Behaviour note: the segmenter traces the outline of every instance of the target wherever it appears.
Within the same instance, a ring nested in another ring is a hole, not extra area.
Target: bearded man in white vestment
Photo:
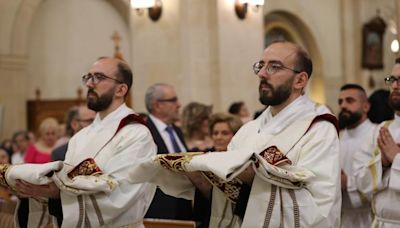
[[[304,91],[312,72],[312,62],[307,53],[297,45],[287,42],[275,42],[265,49],[261,60],[253,65],[253,70],[260,80],[259,91],[261,103],[269,106],[258,118],[245,124],[235,135],[229,145],[227,152],[198,153],[182,153],[174,155],[158,155],[137,169],[131,171],[131,178],[137,181],[148,181],[156,184],[167,194],[192,200],[196,187],[200,190],[205,197],[209,197],[212,201],[211,215],[209,227],[339,227],[340,217],[340,187],[339,144],[336,118],[328,113],[318,117],[316,110],[317,105],[304,95]],[[150,178],[150,171],[155,172]],[[179,181],[178,175],[183,176]],[[147,173],[146,177],[142,173]]]
[[[365,142],[362,149],[355,156],[356,161],[354,165],[354,169],[356,174],[356,180],[357,188],[361,190],[365,195],[372,195],[372,208],[374,215],[374,220],[371,227],[400,227],[400,148],[398,144],[400,141],[400,86],[399,82],[400,76],[400,58],[397,58],[392,69],[391,75],[385,78],[385,82],[390,88],[389,104],[394,109],[395,113],[394,120],[384,121],[374,133],[374,139],[369,142]]]
[[[338,102],[340,108],[339,119],[339,125],[342,130],[340,132],[340,161],[342,170],[341,175],[342,200],[341,223],[341,227],[346,228],[358,228],[369,227],[372,221],[370,199],[364,195],[357,188],[353,168],[354,161],[353,157],[356,152],[360,150],[361,146],[366,142],[373,140],[373,135],[378,125],[372,123],[367,116],[370,106],[365,90],[359,84],[347,84],[341,87]]]
[[[87,96],[88,107],[97,112],[95,119],[92,124],[78,132],[70,140],[63,169],[55,174],[53,178],[56,183],[52,182],[46,185],[35,185],[20,181],[16,185],[20,195],[32,197],[61,198],[63,222],[61,227],[144,227],[142,221],[145,214],[150,204],[156,187],[150,184],[134,184],[128,179],[127,170],[139,162],[156,154],[156,148],[149,130],[132,110],[125,105],[125,99],[132,84],[132,73],[130,67],[124,62],[118,59],[104,57],[95,62],[88,73],[81,78],[88,89]],[[81,171],[93,169],[101,175],[82,175]],[[89,163],[81,162],[89,160]]]

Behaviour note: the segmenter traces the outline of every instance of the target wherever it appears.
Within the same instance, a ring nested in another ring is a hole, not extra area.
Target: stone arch
[[[22,0],[19,7],[13,24],[13,28],[11,36],[11,54],[22,56],[26,56],[29,31],[30,25],[34,17],[35,13],[38,9],[40,5],[44,0]],[[107,0],[117,11],[121,16],[126,24],[129,25],[129,2],[122,0]]]
[[[292,40],[294,42],[302,46],[307,49],[313,61],[313,66],[314,68],[310,83],[307,89],[310,96],[315,101],[321,103],[325,103],[326,101],[324,85],[324,80],[322,58],[321,54],[316,41],[311,31],[308,27],[301,19],[294,15],[286,11],[279,10],[277,11],[273,11],[269,13],[264,16],[264,36],[269,32],[275,30],[281,30],[285,31]]]

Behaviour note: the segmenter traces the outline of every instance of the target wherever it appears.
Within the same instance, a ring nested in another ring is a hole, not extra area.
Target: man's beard
[[[389,104],[391,108],[395,111],[400,111],[400,92],[398,91],[392,91],[389,96]],[[394,97],[395,96],[397,97]]]
[[[290,96],[292,91],[291,90],[292,85],[294,78],[293,76],[291,79],[289,79],[283,84],[275,88],[264,79],[261,80],[259,86],[259,101],[264,105],[269,106],[267,105],[274,106],[281,104],[287,100]],[[270,91],[269,90],[270,95],[269,96],[267,92],[262,92],[262,85],[268,87]]]
[[[339,113],[339,128],[341,129],[348,128],[353,126],[360,121],[362,117],[362,113],[361,111],[351,112],[345,109]]]
[[[105,93],[100,96],[95,92],[94,91],[93,89],[89,88],[88,92],[87,93],[87,104],[88,108],[96,112],[98,112],[106,110],[111,104],[112,103],[115,90],[115,88],[111,88],[108,92]],[[89,97],[89,94],[92,94],[96,96],[94,97]]]

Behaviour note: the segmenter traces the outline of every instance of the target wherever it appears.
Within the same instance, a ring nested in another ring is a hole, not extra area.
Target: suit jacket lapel
[[[149,117],[147,120],[148,129],[149,128],[155,142],[157,146],[157,154],[164,154],[168,153],[168,150],[166,145],[162,137],[158,131],[155,125]]]

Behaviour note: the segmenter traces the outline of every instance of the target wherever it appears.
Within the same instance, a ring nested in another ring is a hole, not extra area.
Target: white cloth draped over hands
[[[62,227],[113,227],[128,226],[143,227],[142,220],[150,204],[155,191],[155,186],[147,183],[133,183],[128,177],[128,170],[132,167],[156,154],[156,148],[150,132],[146,126],[137,123],[125,125],[114,137],[121,120],[134,112],[123,104],[118,109],[111,113],[101,120],[98,114],[91,125],[83,129],[71,138],[66,156],[65,162],[55,162],[37,165],[27,164],[8,167],[7,183],[15,183],[15,179],[21,179],[33,184],[47,184],[52,181],[60,188],[60,192],[63,214],[63,220]],[[93,158],[93,162],[98,166],[99,172],[93,175],[81,175],[67,176],[72,169],[88,158]],[[45,176],[52,171],[58,171],[50,178]]]
[[[265,218],[268,204],[260,205],[271,197],[271,186],[278,186],[281,199],[290,197],[288,191],[294,189],[300,209],[299,219],[301,227],[337,227],[339,223],[340,205],[338,136],[335,127],[330,123],[322,121],[316,123],[309,129],[311,121],[316,117],[315,104],[303,95],[297,99],[279,113],[273,118],[269,107],[258,119],[244,125],[234,137],[228,147],[227,152],[188,155],[176,155],[181,159],[177,162],[166,155],[160,155],[132,169],[130,175],[132,180],[149,182],[157,184],[167,194],[192,200],[194,188],[186,177],[174,171],[163,169],[160,164],[160,160],[167,159],[179,164],[173,166],[175,170],[179,170],[188,172],[195,171],[211,172],[221,179],[220,183],[234,181],[236,176],[250,165],[254,167],[256,174],[243,222],[234,218],[232,208],[235,202],[230,202],[228,194],[215,187],[213,189],[212,213],[209,227],[219,226],[246,227],[261,227],[265,225]],[[260,157],[260,153],[271,146],[275,146],[292,161],[292,164],[272,165]],[[284,215],[280,213],[278,208],[274,210],[269,224],[273,226],[280,226],[281,216],[285,216],[284,226],[292,227],[294,223],[292,202],[289,198],[288,205],[284,205]],[[230,191],[237,188],[228,188]],[[257,159],[260,163],[256,164]]]

